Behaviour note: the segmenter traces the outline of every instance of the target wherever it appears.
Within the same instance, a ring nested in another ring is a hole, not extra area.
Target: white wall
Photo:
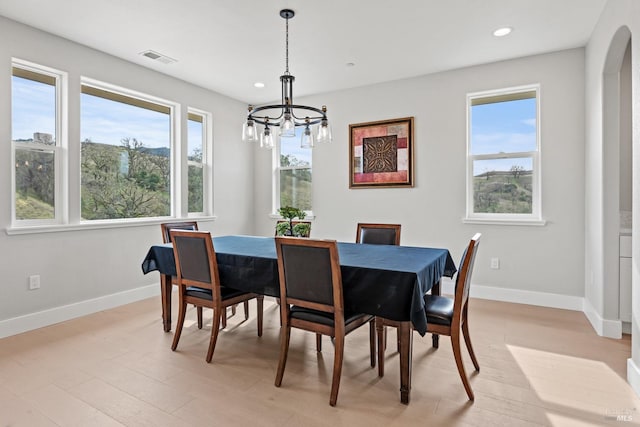
[[[180,103],[184,113],[189,106],[213,113],[214,159],[214,213],[218,220],[201,221],[201,228],[211,230],[216,234],[251,233],[253,229],[253,150],[239,140],[246,105],[201,88],[0,17],[0,118],[0,162],[0,230],[10,226],[11,138],[11,58],[15,57],[69,72],[69,159],[79,159],[79,93],[81,76],[89,77]],[[24,325],[39,326],[48,319],[59,320],[65,318],[61,306],[77,304],[65,310],[77,314],[159,292],[158,274],[142,275],[140,264],[150,245],[162,241],[158,222],[137,226],[19,235],[9,235],[0,231],[0,337],[20,331]],[[42,288],[36,291],[27,291],[27,276],[41,274]],[[70,178],[70,193],[78,196],[79,172],[76,165]]]
[[[626,43],[631,33],[631,88],[633,167],[633,179],[632,200],[633,220],[632,305],[633,309],[632,326],[632,357],[629,361],[627,376],[636,393],[640,393],[640,346],[639,338],[640,276],[640,181],[640,108],[640,3],[635,0],[611,0],[607,4],[586,48],[585,62],[586,122],[586,182],[585,277],[585,304],[591,312],[590,320],[598,332],[607,335],[607,325],[619,323],[618,308],[616,304],[617,284],[607,279],[607,253],[613,250],[609,245],[605,231],[611,227],[611,219],[604,214],[607,210],[607,187],[602,184],[620,172],[615,168],[607,170],[607,156],[612,144],[616,143],[605,138],[607,128],[617,125],[605,124],[608,106],[604,97],[604,75],[609,73],[614,59],[610,55],[614,48],[622,61]]]
[[[354,241],[357,221],[402,223],[402,245],[426,245],[449,248],[457,260],[473,232],[482,232],[483,236],[474,271],[473,284],[492,287],[504,297],[513,290],[557,294],[545,299],[548,303],[580,309],[584,288],[584,49],[576,49],[502,62],[316,96],[297,100],[312,105],[326,104],[333,129],[334,142],[314,148],[313,159],[314,213],[317,217],[312,224],[312,237]],[[517,86],[533,83],[541,84],[542,209],[547,225],[542,227],[462,224],[465,212],[466,93]],[[415,187],[408,189],[349,189],[348,124],[403,117],[415,116]],[[262,235],[272,235],[275,220],[268,217],[271,208],[270,155],[260,151],[256,157],[256,230]],[[517,298],[532,302],[541,295],[520,292]],[[498,271],[489,269],[491,257],[500,257],[501,267]]]

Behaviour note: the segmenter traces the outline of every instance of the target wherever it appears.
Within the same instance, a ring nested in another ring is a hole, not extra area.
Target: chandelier
[[[289,73],[289,20],[295,16],[294,10],[284,9],[280,11],[280,16],[286,20],[286,66],[284,74],[280,76],[281,86],[281,103],[255,107],[249,104],[247,119],[243,126],[242,141],[253,142],[260,141],[260,146],[269,149],[274,146],[277,137],[281,138],[296,137],[296,127],[302,128],[301,137],[301,148],[312,148],[315,142],[330,142],[332,138],[331,132],[326,113],[327,107],[323,105],[321,109],[303,105],[295,105],[293,99],[293,84],[295,77]],[[258,130],[258,125],[262,125],[262,132]]]

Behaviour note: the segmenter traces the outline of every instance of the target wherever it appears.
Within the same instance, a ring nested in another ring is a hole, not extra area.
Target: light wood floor
[[[323,353],[317,354],[313,334],[293,331],[289,359],[281,389],[273,385],[278,361],[278,307],[270,298],[265,303],[265,325],[263,338],[256,336],[255,301],[251,301],[251,319],[245,323],[241,314],[230,318],[228,328],[220,333],[212,364],[204,362],[211,318],[203,330],[196,329],[194,309],[190,310],[177,352],[169,350],[173,334],[162,332],[159,298],[154,298],[27,333],[0,340],[0,426],[408,426],[412,425],[563,426],[635,425],[640,419],[640,402],[626,382],[626,359],[630,357],[630,339],[615,340],[597,337],[582,313],[473,299],[470,306],[471,335],[482,371],[470,379],[477,399],[472,405],[467,399],[452,357],[449,338],[443,337],[438,351],[430,349],[431,338],[414,335],[412,396],[408,407],[399,402],[399,370],[397,353],[390,346],[386,354],[386,376],[380,380],[369,366],[368,330],[365,326],[347,337],[345,360],[337,408],[328,406],[333,355],[332,343],[325,337]],[[619,414],[632,416],[632,422],[614,421]],[[466,369],[474,369],[467,356]],[[390,331],[390,343],[394,342],[395,332]]]

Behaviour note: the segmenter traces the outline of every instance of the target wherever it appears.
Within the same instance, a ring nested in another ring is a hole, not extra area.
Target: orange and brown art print
[[[356,124],[350,124],[350,188],[401,187],[413,187],[413,117]]]

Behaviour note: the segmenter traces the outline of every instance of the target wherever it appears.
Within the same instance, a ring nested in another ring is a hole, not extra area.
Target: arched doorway
[[[611,42],[603,71],[603,209],[603,257],[604,275],[603,298],[603,319],[619,319],[622,332],[631,333],[631,217],[632,195],[632,125],[631,102],[631,34],[627,27],[622,27],[616,33]]]

